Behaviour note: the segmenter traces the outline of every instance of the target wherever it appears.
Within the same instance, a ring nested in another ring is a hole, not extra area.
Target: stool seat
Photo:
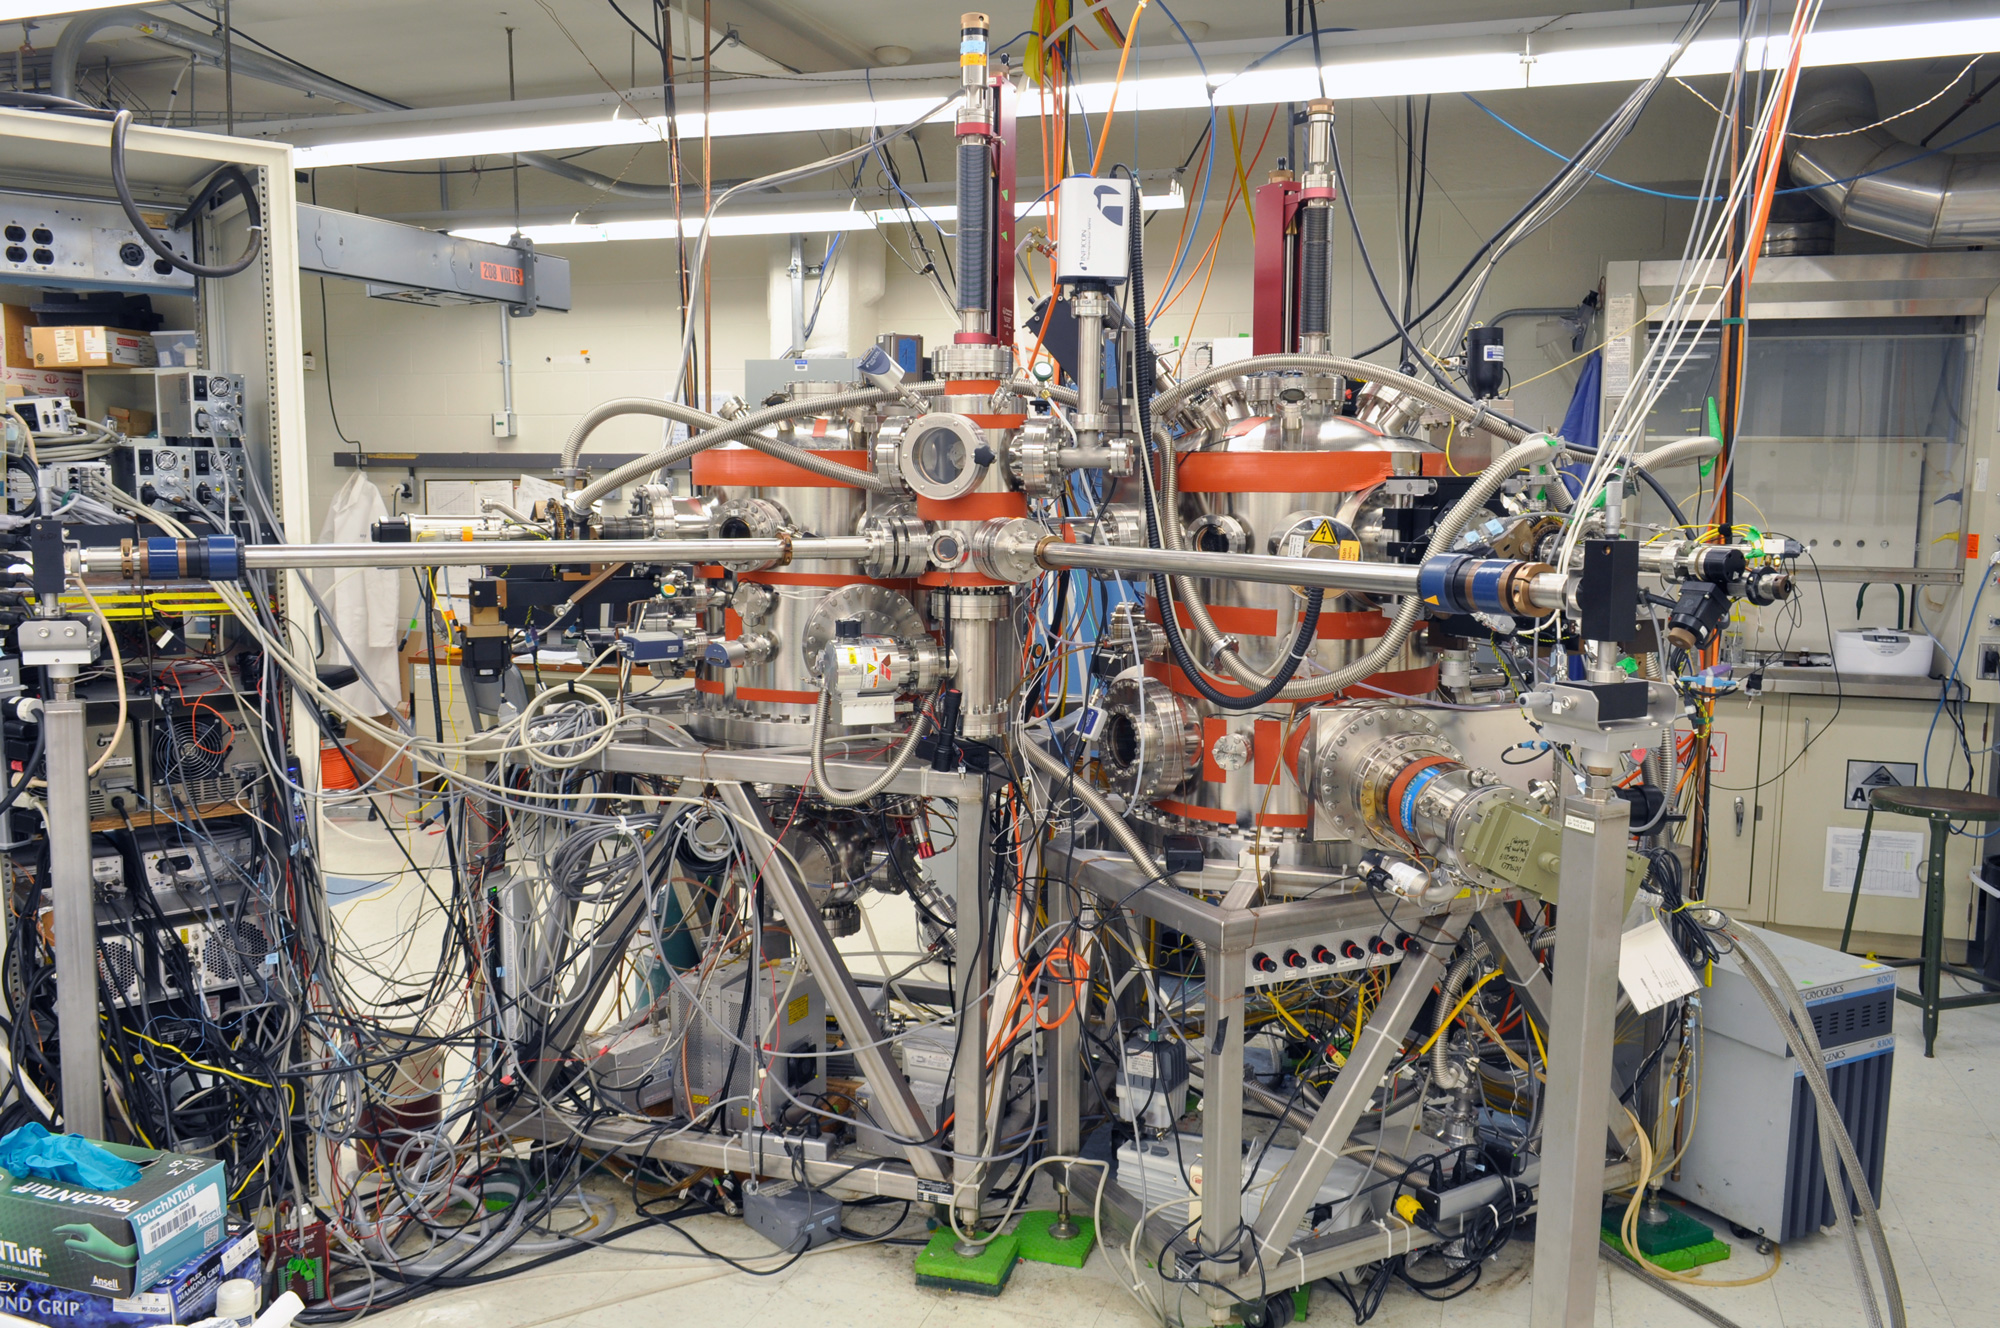
[[[1889,786],[1872,790],[1869,797],[1871,809],[1896,814],[1953,820],[2000,821],[2000,798],[1968,791],[1948,788]]]
[[[1922,950],[1920,958],[1880,960],[1891,967],[1916,966],[1922,970],[1918,992],[1897,988],[1897,998],[1922,1007],[1925,1057],[1933,1056],[1940,1015],[1946,1009],[2000,1003],[2000,983],[1976,971],[1944,960],[1945,862],[1952,822],[2000,823],[2000,798],[1952,788],[1891,786],[1871,790],[1841,942],[1842,952],[1849,946],[1865,873],[1874,817],[1877,812],[1923,819],[1930,823],[1930,844],[1925,881]],[[1981,990],[1948,996],[1941,992],[1941,978],[1947,974],[1980,985]]]

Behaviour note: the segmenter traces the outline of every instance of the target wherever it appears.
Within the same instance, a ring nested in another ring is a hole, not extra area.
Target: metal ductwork
[[[2000,153],[1932,154],[1875,125],[1880,118],[1871,80],[1857,68],[1808,69],[1801,74],[1786,141],[1787,161],[1794,183],[1811,189],[1811,196],[1840,223],[1928,250],[2000,243]],[[1840,135],[1803,138],[1799,135]]]
[[[51,92],[58,96],[75,98],[79,63],[89,40],[109,29],[130,29],[220,67],[224,57],[223,43],[218,36],[160,18],[138,7],[81,14],[70,20],[58,41],[51,64]],[[407,106],[239,46],[228,54],[234,74],[371,111],[408,110]],[[675,197],[672,185],[645,185],[622,181],[546,154],[524,153],[518,157],[522,163],[613,195],[659,201]]]

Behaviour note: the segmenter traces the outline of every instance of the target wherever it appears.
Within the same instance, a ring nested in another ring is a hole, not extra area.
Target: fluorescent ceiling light
[[[700,234],[701,218],[666,218],[524,226],[521,232],[538,246],[628,240],[666,239]],[[776,213],[721,214],[715,219],[711,232],[715,236],[769,235],[875,229],[875,221],[869,212],[849,209]],[[501,244],[508,244],[514,231],[509,227],[473,227],[452,230],[455,236]]]
[[[610,117],[550,124],[340,141],[295,147],[293,164],[301,169],[360,164],[447,159],[528,152],[549,152],[666,141],[667,117],[641,118],[625,114]],[[727,137],[874,127],[897,128],[938,104],[940,98],[928,97],[759,108],[719,109],[711,112],[710,137]],[[696,110],[675,117],[682,138],[700,138],[704,116]],[[948,104],[929,119],[950,121],[954,106]]]
[[[24,0],[0,0],[0,22],[53,17],[126,5],[131,0]]]
[[[1262,66],[1239,73],[1165,73],[1127,77],[1116,93],[1122,111],[1199,109],[1212,97],[1219,106],[1273,105],[1318,97],[1322,78],[1328,94],[1342,100],[1631,82],[1650,77],[1673,49],[1654,26],[1620,43],[1610,30],[1580,26],[1539,32],[1530,39],[1517,34],[1439,37],[1382,44],[1334,42],[1322,72],[1307,65]],[[665,117],[639,118],[620,109],[614,115],[549,122],[311,143],[293,149],[299,168],[572,150],[660,141],[666,133]],[[1803,64],[1813,66],[1972,55],[2000,50],[2000,16],[1823,27],[1806,37]],[[716,137],[901,126],[938,103],[940,94],[713,109],[707,129]],[[1692,43],[1672,71],[1679,76],[1724,73],[1735,63],[1737,42],[1719,33]],[[1074,84],[1070,92],[1073,108],[1100,115],[1113,101],[1109,79]],[[1782,35],[1753,41],[1748,61],[1753,69],[1778,69],[1788,61],[1789,45]],[[700,137],[704,118],[692,110],[676,117],[682,137]],[[1017,110],[1024,120],[1043,113],[1039,96],[1021,96]],[[932,115],[933,122],[951,119],[950,105]],[[0,18],[15,11],[0,0]],[[824,85],[847,93],[852,83]]]
[[[1517,48],[1410,56],[1357,56],[1329,60],[1323,68],[1326,93],[1340,100],[1641,81],[1652,76],[1673,50],[1672,42],[1656,41],[1570,45],[1581,33],[1571,29],[1534,42],[1527,55]],[[2000,50],[2000,17],[1820,29],[1806,36],[1802,65],[1820,66],[1971,55]],[[1309,100],[1320,95],[1321,77],[1310,66],[1259,70],[1213,78],[1216,105],[1261,105]],[[1709,37],[1691,43],[1671,72],[1678,77],[1726,73],[1734,66],[1738,45],[1732,37]],[[1751,69],[1778,69],[1788,63],[1790,43],[1782,36],[1753,40],[1748,60]],[[1206,104],[1197,97],[1182,104],[1187,109]]]
[[[874,229],[879,224],[902,224],[910,214],[901,209],[831,210],[721,214],[714,219],[711,233],[716,237],[801,234]],[[650,218],[589,223],[527,225],[521,232],[538,246],[633,240],[655,240],[699,235],[701,219]],[[454,236],[505,245],[513,238],[511,227],[468,227],[451,230]],[[1142,211],[1183,210],[1186,198],[1177,187],[1165,194],[1142,194]],[[957,220],[955,204],[916,207],[912,215],[932,221],[949,223]],[[1040,200],[1021,209],[1020,217],[1044,216],[1048,209],[1047,200]]]

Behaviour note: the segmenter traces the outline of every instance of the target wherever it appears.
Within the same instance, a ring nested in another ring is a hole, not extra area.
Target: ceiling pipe
[[[53,53],[50,81],[53,95],[70,98],[76,97],[77,75],[86,45],[99,33],[115,28],[132,29],[143,36],[220,64],[224,47],[219,37],[157,17],[139,7],[80,14],[65,27]],[[236,74],[367,110],[390,111],[411,109],[404,105],[236,45],[229,54]],[[519,162],[605,193],[657,202],[675,198],[672,185],[645,185],[619,180],[546,154],[520,153]]]
[[[1829,67],[1802,72],[1786,139],[1787,162],[1794,182],[1811,190],[1811,197],[1837,221],[1849,227],[1929,250],[2000,243],[2000,153],[1932,154],[1875,125],[1880,118],[1871,79],[1856,67]],[[1801,138],[1797,135],[1840,135],[1836,137]]]

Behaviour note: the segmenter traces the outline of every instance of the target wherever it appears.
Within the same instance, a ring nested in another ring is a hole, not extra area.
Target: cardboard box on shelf
[[[6,367],[0,369],[0,386],[6,396],[66,396],[80,405],[84,398],[82,373],[78,371]]]
[[[147,333],[100,326],[39,327],[32,328],[35,367],[44,368],[153,367],[158,361],[152,338]]]
[[[220,1242],[173,1269],[149,1289],[124,1298],[23,1281],[0,1280],[0,1311],[39,1323],[84,1328],[148,1328],[152,1325],[193,1324],[213,1315],[218,1288],[224,1280],[243,1279],[261,1285],[263,1264],[257,1235],[244,1226],[231,1230]]]
[[[105,410],[106,416],[119,431],[129,438],[143,437],[153,433],[155,420],[151,412],[124,406],[111,406]]]
[[[0,347],[0,364],[7,368],[26,369],[34,367],[34,355],[32,343],[32,330],[39,320],[33,310],[25,306],[8,304],[0,307],[0,319],[4,319],[4,345]]]
[[[29,1176],[6,1178],[0,1191],[0,1274],[76,1290],[123,1296],[153,1285],[183,1262],[222,1241],[226,1203],[223,1163],[207,1158],[95,1141],[105,1150],[141,1166],[141,1178],[129,1186],[107,1191],[69,1182]]]

